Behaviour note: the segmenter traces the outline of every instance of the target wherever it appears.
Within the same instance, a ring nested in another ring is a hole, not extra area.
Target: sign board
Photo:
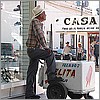
[[[55,22],[54,27],[55,31],[71,31],[69,32],[74,31],[72,32],[77,31],[82,31],[80,32],[85,31],[85,32],[89,31],[93,31],[91,32],[95,31],[99,31],[99,16],[75,16],[71,17],[65,17],[55,18],[59,20]]]

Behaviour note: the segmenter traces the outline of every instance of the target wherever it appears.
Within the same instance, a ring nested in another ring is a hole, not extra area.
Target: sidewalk
[[[94,99],[99,99],[99,72],[95,72],[95,90],[96,91],[90,92],[91,97],[92,95]],[[41,96],[41,99],[47,99],[46,94],[46,89],[44,89],[38,85],[37,86],[37,94]],[[24,96],[18,96],[20,97],[10,98],[13,99],[24,99],[26,97]],[[68,95],[66,99],[71,99]],[[84,97],[80,98],[83,99],[84,99]]]

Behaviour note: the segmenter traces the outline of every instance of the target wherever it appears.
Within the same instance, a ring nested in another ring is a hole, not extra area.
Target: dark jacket
[[[99,44],[95,44],[94,47],[94,55],[98,55],[99,57]]]

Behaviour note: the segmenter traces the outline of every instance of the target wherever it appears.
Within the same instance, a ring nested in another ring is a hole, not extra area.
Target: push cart
[[[57,77],[61,77],[65,80],[62,82],[55,82],[51,84],[48,84],[47,76],[46,74],[46,70],[47,66],[45,62],[43,67],[43,65],[42,65],[39,71],[39,78],[38,82],[40,86],[41,86],[45,89],[47,89],[47,98],[50,99],[66,99],[67,95],[72,99],[81,99],[83,97],[86,99],[93,99],[93,97],[89,95],[90,92],[95,91],[95,63],[92,61],[77,61],[61,60],[56,60],[56,73]]]

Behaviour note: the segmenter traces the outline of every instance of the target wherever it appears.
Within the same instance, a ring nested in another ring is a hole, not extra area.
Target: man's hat
[[[40,6],[39,4],[37,7],[36,7],[32,10],[33,14],[33,18],[34,18],[40,15],[43,11],[43,10]]]
[[[81,41],[80,43],[79,41],[78,44],[82,45]]]

